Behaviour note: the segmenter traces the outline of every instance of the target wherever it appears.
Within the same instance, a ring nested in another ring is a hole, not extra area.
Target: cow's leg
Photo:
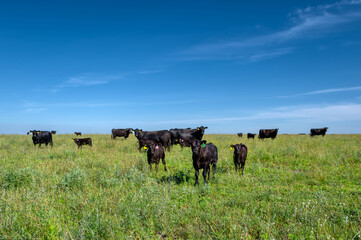
[[[199,184],[198,179],[199,173],[199,169],[196,169],[195,172],[195,176],[196,180],[195,181],[195,185],[194,183],[195,186]]]
[[[208,165],[208,170],[207,168],[208,176],[208,182],[210,178],[210,171],[211,173],[210,165]],[[213,167],[212,166],[212,168],[213,168]]]
[[[242,177],[243,175],[245,163],[241,163],[241,167]]]
[[[39,143],[39,149],[41,147],[41,143]]]
[[[235,161],[234,166],[235,164],[235,171],[238,172],[238,165]]]
[[[215,162],[212,166],[213,177],[214,179],[216,168],[216,164]]]
[[[203,169],[202,175],[203,175],[204,180],[204,184],[207,184],[207,171],[209,167],[209,164],[207,167],[206,165]]]
[[[158,172],[158,167],[159,163],[158,161],[155,165],[156,172]]]
[[[152,166],[150,162],[149,165],[149,170],[152,171]]]
[[[164,166],[164,170],[167,171],[166,162],[165,161],[165,157],[163,157],[162,160],[162,162]]]

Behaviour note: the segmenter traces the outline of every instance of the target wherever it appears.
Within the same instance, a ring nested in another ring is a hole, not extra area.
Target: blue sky
[[[329,126],[329,133],[361,133],[361,0],[319,1],[226,1],[118,1],[29,1],[10,1],[4,0],[0,9],[0,89],[0,133],[24,133],[31,129],[56,130],[61,133],[80,131],[90,133],[109,133],[112,128],[138,127],[146,130],[167,129],[179,127],[209,126],[207,133],[257,132],[261,128],[279,128],[280,133],[308,133],[310,128]]]

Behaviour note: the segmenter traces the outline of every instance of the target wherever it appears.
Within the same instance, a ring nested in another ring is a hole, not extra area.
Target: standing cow
[[[238,137],[242,137],[243,135],[243,133],[237,133]]]
[[[213,177],[215,172],[218,159],[218,154],[217,147],[211,143],[206,144],[207,141],[203,140],[201,141],[196,139],[191,142],[193,165],[193,166],[195,170],[195,185],[199,184],[198,180],[199,172],[200,169],[203,169],[203,173],[204,183],[207,184],[207,172],[208,174],[208,179],[209,181],[210,173],[210,165],[212,165]]]
[[[254,139],[256,135],[257,134],[248,133],[247,135],[247,139],[252,139],[250,138]]]
[[[310,136],[312,137],[318,135],[322,135],[324,137],[328,128],[329,127],[323,127],[325,128],[311,129],[310,132]]]
[[[73,133],[77,136],[81,136],[83,134],[80,132],[75,132]]]
[[[112,133],[111,137],[112,139],[116,139],[116,137],[124,137],[124,139],[126,139],[130,136],[128,135],[131,134],[133,129],[132,128],[128,128],[126,129],[112,129]]]
[[[92,147],[92,139],[90,138],[73,138],[73,140],[77,145],[79,150],[80,147],[82,147],[82,145],[88,145]]]
[[[259,130],[259,134],[258,138],[263,140],[265,138],[272,138],[272,140],[276,138],[278,132],[278,128],[276,129],[261,129]]]
[[[147,158],[150,170],[152,170],[152,165],[150,164],[154,163],[156,171],[158,171],[158,166],[161,158],[164,166],[164,170],[167,171],[167,167],[166,166],[164,149],[162,145],[158,143],[156,144],[152,144],[144,146],[145,149],[149,149],[147,151]]]
[[[181,132],[180,129],[176,130],[177,129],[171,129],[170,131],[172,135],[172,142],[175,142],[175,144],[179,143],[181,147],[187,146],[185,147],[190,147],[193,140],[197,140],[201,141],[203,137],[205,131],[208,127],[201,126],[194,129],[183,129]]]
[[[138,140],[152,140],[158,143],[162,144],[162,146],[168,149],[168,152],[170,150],[171,142],[171,135],[169,131],[168,130],[152,131],[144,131],[141,129],[135,129],[134,132],[135,135]]]
[[[34,146],[36,146],[36,144],[39,144],[39,148],[43,142],[44,143],[47,147],[50,142],[51,147],[53,147],[53,143],[52,136],[51,132],[47,131],[43,131],[31,130],[32,131],[28,131],[33,134],[32,138]]]
[[[242,176],[243,174],[245,163],[247,156],[247,148],[244,144],[240,143],[241,144],[231,145],[230,144],[230,148],[233,150],[234,148],[234,153],[233,158],[236,172],[238,172],[239,166],[241,165]]]

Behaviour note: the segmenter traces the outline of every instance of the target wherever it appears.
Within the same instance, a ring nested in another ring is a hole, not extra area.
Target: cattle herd
[[[208,127],[201,126],[194,129],[190,128],[182,129],[176,128],[168,130],[154,131],[144,131],[138,128],[116,129],[112,129],[111,138],[122,137],[126,140],[132,132],[138,140],[139,146],[138,151],[142,148],[147,149],[147,158],[150,169],[153,163],[157,171],[160,158],[164,166],[164,170],[167,171],[165,159],[165,149],[170,151],[171,146],[179,144],[182,147],[191,147],[192,153],[193,166],[195,170],[195,176],[196,178],[195,185],[199,184],[198,180],[199,170],[203,169],[203,173],[204,183],[207,184],[207,175],[209,181],[210,173],[210,167],[212,166],[213,177],[216,169],[218,158],[218,151],[216,146],[212,143],[207,143],[207,141],[202,139],[205,131]],[[243,143],[231,145],[229,146],[234,151],[233,158],[236,172],[240,167],[243,176],[244,168],[248,150]],[[53,142],[52,135],[56,134],[56,131],[48,131],[32,130],[27,133],[28,136],[31,132],[34,146],[44,144],[47,146],[49,143],[53,148]],[[260,129],[258,137],[260,139],[270,138],[275,139],[278,133],[278,129]],[[92,138],[73,138],[73,140],[79,148],[85,145],[92,146]],[[328,128],[310,129],[310,136],[325,135]],[[247,133],[247,139],[254,139],[257,134]],[[81,132],[73,132],[77,136],[82,136]],[[240,137],[244,136],[241,132],[237,134]]]

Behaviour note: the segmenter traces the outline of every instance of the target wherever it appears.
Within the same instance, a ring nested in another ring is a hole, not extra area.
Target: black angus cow
[[[323,128],[311,129],[310,132],[310,136],[312,137],[318,135],[322,135],[324,137],[328,128],[329,127],[325,127]]]
[[[163,146],[159,143],[157,143],[155,144],[145,145],[144,148],[147,149],[147,158],[150,170],[152,170],[152,162],[153,164],[154,162],[156,171],[158,171],[158,166],[161,158],[164,166],[164,170],[167,171],[167,169],[165,159],[165,155]]]
[[[177,140],[181,146],[182,147],[187,146],[185,147],[190,147],[193,140],[197,140],[201,141],[203,137],[205,131],[208,127],[201,126],[196,129],[191,129],[187,131],[179,132]]]
[[[141,139],[137,141],[139,142],[139,147],[138,150],[140,153],[141,149],[142,148],[146,146],[154,145],[158,144],[158,142],[151,140],[145,140]]]
[[[237,133],[238,137],[242,137],[243,135],[243,133]]]
[[[199,172],[200,169],[203,169],[203,173],[204,183],[207,184],[207,172],[208,174],[208,179],[209,181],[210,173],[210,165],[212,165],[213,177],[215,172],[218,159],[218,154],[217,147],[211,143],[206,144],[207,141],[203,140],[201,141],[196,139],[191,142],[193,165],[193,166],[195,170],[195,185],[199,184],[198,180]]]
[[[248,133],[247,135],[247,139],[252,139],[250,138],[254,139],[256,135],[257,134]]]
[[[175,129],[170,129],[169,131],[171,134],[171,144],[174,145],[179,144],[179,140],[180,140],[183,134],[190,133],[194,131],[193,129],[189,128],[184,129],[174,128]]]
[[[56,131],[55,132],[54,130],[50,132],[54,135],[56,135]]]
[[[29,135],[29,132],[27,132],[27,135]]]
[[[243,174],[245,163],[247,156],[247,148],[244,144],[240,143],[241,144],[231,145],[230,144],[230,148],[234,150],[233,161],[234,159],[235,169],[237,173],[240,165],[241,165],[242,176]]]
[[[260,129],[259,132],[259,139],[270,138],[275,139],[277,135],[278,131],[278,127],[277,129]]]
[[[51,147],[53,147],[53,143],[52,136],[51,132],[47,131],[31,130],[30,133],[32,133],[32,138],[34,146],[36,146],[36,144],[39,144],[39,148],[43,142],[44,143],[47,147],[50,142]]]
[[[80,132],[75,132],[73,133],[77,136],[81,136],[83,134]]]
[[[128,135],[131,134],[133,129],[132,128],[129,128],[125,129],[112,129],[112,133],[111,138],[114,139],[117,137],[124,137],[124,139],[126,139],[130,136]]]
[[[92,146],[92,139],[90,138],[82,138],[76,139],[78,138],[73,138],[73,141],[77,144],[78,148],[82,147],[82,145],[87,145]]]
[[[158,143],[162,144],[162,146],[168,149],[168,152],[170,150],[171,142],[171,135],[169,131],[168,130],[152,131],[144,131],[141,129],[137,129],[133,130],[135,135],[138,140],[152,140]]]

